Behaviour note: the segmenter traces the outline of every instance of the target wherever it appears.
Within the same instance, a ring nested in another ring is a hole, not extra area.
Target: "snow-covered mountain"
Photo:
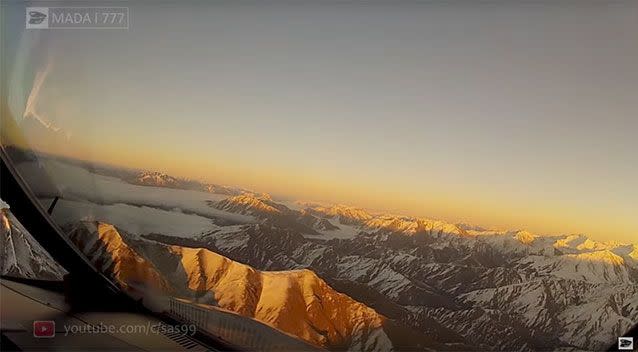
[[[297,221],[305,225],[318,230],[329,231],[338,230],[341,229],[337,226],[332,224],[328,219],[316,217],[306,210],[301,210],[298,214]]]
[[[148,171],[142,171],[137,175],[133,178],[127,179],[126,181],[132,184],[147,186],[161,187],[174,188],[183,188],[185,187],[180,180],[176,178],[160,172]]]
[[[83,221],[67,231],[69,239],[88,257],[98,270],[108,274],[126,290],[139,284],[172,293],[173,289],[153,263],[142,256],[126,242],[115,227],[109,224],[93,221]]]
[[[0,246],[0,274],[17,277],[33,279],[54,280],[60,280],[67,273],[31,235],[20,223],[11,212],[7,203],[0,200],[0,241],[2,241],[2,246]]]
[[[120,224],[136,235],[124,236],[124,247],[136,252],[148,268],[125,275],[140,281],[153,281],[157,273],[157,285],[179,290],[192,284],[206,286],[209,282],[188,275],[179,267],[188,250],[178,255],[163,247],[202,248],[261,271],[312,272],[328,286],[373,309],[384,317],[383,328],[395,349],[401,349],[400,336],[410,336],[402,340],[418,341],[419,348],[481,350],[545,350],[563,348],[594,350],[605,349],[634,324],[638,324],[638,246],[634,244],[595,241],[583,235],[546,236],[519,230],[503,231],[416,217],[376,213],[342,205],[330,206],[276,201],[267,195],[248,192],[233,195],[196,192],[189,186],[187,191],[154,187],[126,187],[110,179],[108,195],[119,205],[126,204],[126,211],[117,212],[114,206],[96,204],[90,196],[85,198],[93,207],[92,218]],[[148,209],[137,209],[140,205],[153,206],[170,226],[161,224],[144,231],[139,216],[150,213]],[[60,222],[77,221],[79,217],[62,218],[73,211],[85,215],[86,205],[64,210],[64,199],[56,210]],[[100,266],[116,273],[127,266],[125,258],[133,255],[122,249],[118,267],[108,260]],[[184,216],[194,214],[212,220],[192,222]],[[410,327],[413,331],[406,335],[392,326]],[[214,303],[214,297],[201,296],[200,301]],[[112,251],[96,247],[93,252],[105,254]],[[137,268],[137,259],[130,264]],[[175,294],[194,294],[190,291]]]
[[[344,348],[362,351],[392,350],[392,342],[384,329],[386,319],[371,308],[333,289],[313,272],[307,269],[284,271],[261,271],[229,259],[208,249],[165,244],[137,237],[117,230],[114,226],[99,222],[82,222],[69,229],[69,237],[89,258],[98,267],[126,288],[145,283],[173,295],[186,297],[201,303],[214,305],[260,321],[318,346],[334,349]]]
[[[261,195],[257,195],[245,193],[225,199],[216,204],[216,207],[221,210],[227,211],[244,215],[252,215],[258,217],[267,217],[273,215],[285,215],[289,214],[293,211],[285,206],[274,202],[270,196],[266,194]]]
[[[267,194],[244,193],[240,195],[227,198],[216,203],[211,202],[210,205],[220,210],[233,213],[253,216],[265,222],[274,224],[280,227],[292,229],[304,234],[321,236],[321,230],[336,230],[340,228],[331,223],[329,219],[321,218],[314,215],[309,211],[305,210],[293,210],[282,204],[276,202]]]
[[[304,212],[325,220],[334,221],[334,227],[352,230],[350,236],[333,239],[327,235],[341,230],[316,230],[326,237],[308,235],[284,223],[264,221],[258,224],[236,225],[210,231],[196,239],[187,240],[156,236],[149,237],[170,243],[191,242],[262,270],[297,270],[309,268],[335,288],[368,305],[395,321],[413,327],[450,347],[460,343],[470,343],[483,349],[544,349],[560,347],[603,350],[638,321],[638,270],[635,257],[636,245],[597,242],[582,236],[539,236],[526,231],[499,231],[433,220],[371,213],[336,205],[332,207],[307,207]],[[241,202],[226,200],[224,210],[259,216],[265,218],[291,210],[267,198],[257,203],[251,198]]]
[[[248,191],[237,188],[224,186],[215,184],[204,184],[202,188],[205,191],[209,193],[232,196],[241,194]]]
[[[143,171],[131,177],[124,178],[125,182],[136,185],[166,188],[201,191],[221,195],[234,196],[252,192],[235,187],[230,187],[216,184],[206,183],[191,179],[174,177],[164,173],[152,171]]]
[[[345,225],[359,225],[373,218],[373,216],[363,209],[342,205],[334,205],[326,207],[319,205],[315,205],[307,208],[306,210],[312,214],[316,215],[323,218],[332,219],[336,220]]]

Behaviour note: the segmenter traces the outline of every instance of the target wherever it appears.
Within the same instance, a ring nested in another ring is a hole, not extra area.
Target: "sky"
[[[47,124],[49,132],[32,141],[43,149],[79,158],[153,170],[271,193],[279,198],[350,204],[366,208],[506,229],[526,229],[539,233],[585,233],[597,239],[638,243],[638,40],[638,1],[489,2],[447,1],[437,3],[329,2],[238,2],[130,3],[132,20],[129,30],[23,30],[23,9],[15,8],[15,39],[14,78],[9,85],[13,115],[22,116],[26,107]],[[27,98],[37,80],[42,81],[36,100]]]

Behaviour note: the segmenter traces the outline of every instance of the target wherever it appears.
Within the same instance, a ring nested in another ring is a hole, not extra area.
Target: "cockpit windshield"
[[[1,146],[14,171],[76,251],[121,290],[149,307],[250,350],[507,350],[606,349],[638,323],[638,199],[636,139],[638,102],[638,6],[637,2],[595,3],[508,3],[272,2],[127,1],[114,3],[2,3]],[[61,280],[67,272],[22,226],[3,201],[2,275]]]

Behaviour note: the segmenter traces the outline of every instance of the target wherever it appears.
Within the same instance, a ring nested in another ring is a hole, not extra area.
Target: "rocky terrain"
[[[199,303],[216,306],[259,321],[304,340],[314,345],[334,350],[357,350],[361,351],[392,350],[393,344],[388,334],[395,334],[400,330],[375,310],[335,290],[309,269],[278,271],[261,271],[229,259],[208,249],[165,244],[120,232],[112,225],[99,222],[81,222],[68,229],[69,237],[89,258],[95,266],[109,275],[125,288],[135,285],[147,285],[177,297],[184,297]]]
[[[395,349],[412,350],[422,348],[441,350],[545,350],[558,348],[592,350],[606,349],[638,321],[638,246],[634,243],[600,242],[579,234],[559,235],[540,235],[521,230],[503,231],[422,218],[372,212],[343,205],[324,205],[275,200],[268,195],[242,191],[226,194],[154,185],[138,186],[116,176],[96,177],[84,168],[78,171],[63,162],[56,162],[49,169],[56,180],[69,180],[68,174],[85,175],[76,182],[64,184],[65,194],[78,201],[62,200],[53,215],[59,223],[76,228],[87,220],[112,223],[126,244],[120,253],[119,246],[90,250],[89,254],[105,258],[102,267],[120,281],[149,282],[158,287],[212,304],[218,301],[192,293],[209,286],[206,280],[190,279],[188,275],[175,273],[182,258],[191,257],[190,249],[207,250],[262,272],[311,272],[328,287],[374,310],[381,318],[383,329]],[[134,264],[137,270],[119,278],[113,257],[122,265]],[[112,245],[119,242],[106,230],[100,237]],[[35,192],[49,201],[51,192],[44,188]],[[126,261],[134,250],[143,260]],[[152,255],[156,250],[144,251],[148,246],[160,248],[161,255]],[[304,336],[315,343],[322,340],[311,334]],[[172,246],[182,248],[180,253],[166,249]],[[337,340],[328,338],[330,348]],[[110,191],[95,194],[95,189]],[[31,170],[26,162],[21,168]],[[419,341],[409,345],[404,341]]]
[[[338,290],[372,307],[386,316],[451,345],[458,342],[469,343],[482,349],[546,349],[558,346],[586,349],[604,349],[638,321],[638,246],[629,244],[595,242],[582,235],[558,236],[538,236],[525,231],[497,231],[430,220],[381,214],[373,215],[359,209],[341,206],[325,207],[315,206],[302,210],[337,227],[348,227],[353,230],[350,238],[334,238],[329,235],[337,229],[322,230],[319,236],[265,220],[258,224],[239,225],[211,231],[193,239],[173,239],[157,235],[148,236],[163,241],[202,246],[262,270],[297,270],[308,267]],[[270,200],[265,213],[256,211],[262,200],[245,198],[230,198],[213,205],[233,212],[256,215],[267,220],[263,214],[293,211]]]
[[[10,276],[30,279],[53,280],[60,280],[67,273],[32,236],[22,225],[11,212],[8,204],[0,200],[0,240],[2,244],[0,247],[0,274]]]

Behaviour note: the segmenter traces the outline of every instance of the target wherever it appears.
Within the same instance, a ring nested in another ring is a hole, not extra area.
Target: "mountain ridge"
[[[124,286],[146,282],[171,294],[190,294],[199,303],[211,304],[260,321],[318,346],[332,348],[355,345],[364,346],[360,350],[372,350],[370,346],[385,346],[382,350],[392,350],[392,343],[383,330],[385,318],[370,308],[346,295],[335,291],[312,271],[305,269],[301,270],[265,272],[257,270],[204,248],[194,248],[165,244],[131,236],[119,231],[111,225],[98,222],[82,222],[71,229],[69,238],[85,253],[94,264],[107,263],[99,266]],[[104,243],[96,246],[96,242]]]
[[[61,280],[67,271],[57,263],[51,256],[33,237],[22,225],[10,210],[9,205],[0,199],[0,240],[2,244],[0,247],[1,252],[0,261],[0,274],[5,275],[31,279],[56,280]]]

